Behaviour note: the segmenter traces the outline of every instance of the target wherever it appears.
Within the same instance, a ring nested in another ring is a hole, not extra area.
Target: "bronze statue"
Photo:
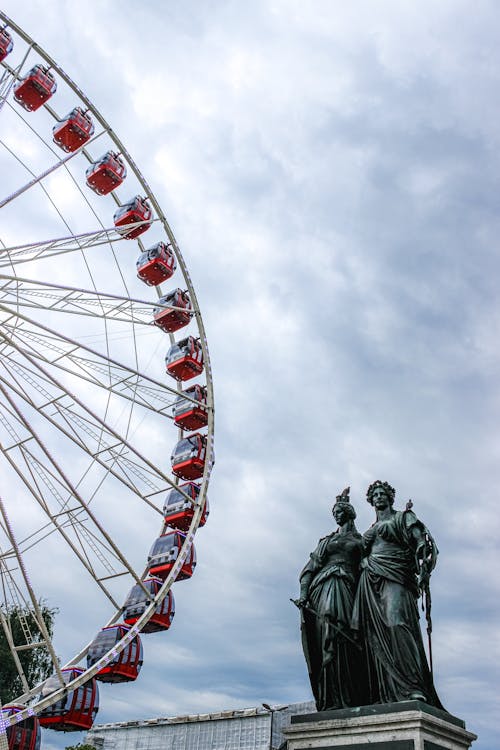
[[[318,711],[362,704],[362,669],[363,663],[360,644],[355,642],[349,630],[355,592],[358,580],[362,548],[362,538],[354,524],[356,513],[349,500],[349,488],[346,488],[336,499],[332,512],[339,526],[338,530],[320,540],[300,576],[300,598],[294,602],[301,610],[301,625],[303,649],[308,668],[311,685]]]
[[[349,500],[349,487],[342,492],[332,510],[339,527],[337,531],[321,539],[300,576],[300,599],[293,601],[301,610],[302,642],[317,710],[395,702],[417,699],[442,709],[433,684],[432,673],[428,665],[419,624],[418,597],[421,592],[425,601],[429,637],[431,628],[429,579],[437,558],[437,547],[428,530],[411,509],[411,500],[403,512],[393,509],[395,491],[388,483],[377,480],[368,488],[367,499],[376,511],[376,521],[361,538],[353,522],[356,514]]]
[[[431,673],[426,658],[420,627],[417,601],[420,589],[428,591],[429,578],[437,557],[437,548],[428,530],[412,511],[410,502],[404,511],[393,510],[395,491],[388,483],[377,480],[368,488],[367,499],[376,511],[376,521],[364,535],[362,569],[354,606],[351,625],[363,642],[366,651],[368,676],[367,689],[368,703],[385,703],[416,699],[425,701],[431,705],[442,708],[434,687]]]

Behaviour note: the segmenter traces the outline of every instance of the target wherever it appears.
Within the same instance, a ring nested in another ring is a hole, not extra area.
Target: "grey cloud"
[[[48,4],[48,22],[38,30],[40,40],[97,102],[158,193],[186,256],[203,311],[213,361],[217,402],[217,461],[210,491],[213,513],[197,537],[200,564],[192,581],[176,586],[177,614],[169,634],[146,641],[147,665],[138,683],[103,701],[102,720],[118,720],[217,707],[288,702],[310,697],[300,650],[297,616],[287,598],[296,594],[296,576],[319,537],[330,529],[332,497],[350,483],[361,531],[374,520],[363,493],[374,477],[386,478],[397,487],[400,506],[413,496],[416,509],[435,533],[441,552],[434,588],[436,680],[450,710],[480,732],[476,750],[493,750],[498,729],[490,724],[498,675],[485,643],[494,637],[498,615],[494,555],[497,544],[498,428],[498,96],[497,7],[482,1],[472,15],[467,5],[381,2],[375,14],[370,3],[357,2],[341,9],[317,2],[314,12],[299,2],[239,4],[219,2],[208,13],[196,3],[169,5],[161,15],[151,2],[133,19],[111,2],[93,4],[82,30],[65,3]],[[18,12],[26,29],[36,35],[42,4],[34,1]],[[112,46],[103,31],[112,22],[117,32]]]

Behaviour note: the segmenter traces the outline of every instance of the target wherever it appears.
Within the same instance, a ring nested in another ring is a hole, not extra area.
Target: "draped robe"
[[[386,703],[421,698],[432,705],[442,708],[434,687],[423,644],[418,609],[417,567],[415,554],[416,542],[411,530],[416,526],[424,533],[429,533],[412,511],[394,511],[389,519],[377,521],[363,536],[365,556],[361,564],[361,574],[353,609],[351,625],[358,632],[366,648],[368,679],[368,703]]]

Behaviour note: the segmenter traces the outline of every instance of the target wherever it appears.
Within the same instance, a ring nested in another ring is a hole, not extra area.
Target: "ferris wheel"
[[[97,682],[124,682],[136,679],[144,657],[140,634],[169,629],[175,609],[171,584],[191,576],[196,564],[193,537],[208,515],[207,488],[213,464],[213,390],[210,362],[203,322],[187,267],[167,220],[143,175],[105,119],[61,67],[4,13],[0,12],[0,167],[2,179],[0,238],[0,471],[0,620],[19,674],[20,695],[0,712],[0,743],[11,725],[23,726],[23,750],[34,750],[39,725],[66,731],[90,728],[98,707]],[[43,620],[43,602],[47,600],[77,620],[66,626],[64,643],[72,642],[71,653],[61,655]],[[42,649],[52,660],[53,676],[33,687],[23,671],[20,655],[28,649]],[[21,619],[22,639],[15,640],[7,614],[14,610],[33,614]],[[97,634],[84,631],[92,616],[100,618]],[[66,604],[57,602],[61,590]]]

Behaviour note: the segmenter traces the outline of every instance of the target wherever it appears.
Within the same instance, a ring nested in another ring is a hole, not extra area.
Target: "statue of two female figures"
[[[411,510],[397,511],[393,509],[395,490],[386,482],[376,481],[368,488],[367,499],[376,510],[377,520],[361,538],[354,525],[355,512],[349,501],[349,487],[338,497],[333,512],[340,529],[321,540],[300,576],[300,597],[296,603],[301,609],[303,647],[318,711],[329,709],[417,699],[442,708],[434,687],[423,646],[417,602],[419,590],[428,590],[429,577],[437,556],[437,549],[428,531]]]

